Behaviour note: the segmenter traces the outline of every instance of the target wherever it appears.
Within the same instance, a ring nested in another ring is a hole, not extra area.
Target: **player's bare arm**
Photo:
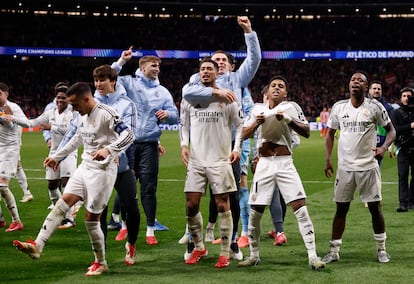
[[[396,137],[396,131],[392,123],[388,123],[384,128],[387,132],[387,135],[385,140],[382,146],[378,147],[377,146],[374,150],[373,148],[374,152],[375,157],[376,157],[380,156],[381,160],[383,158],[385,153],[388,149],[389,147],[394,141]]]
[[[190,152],[187,146],[181,146],[181,156],[183,164],[187,167],[188,165],[188,160],[190,156]]]
[[[328,128],[325,144],[326,159],[325,170],[324,168],[326,177],[332,177],[334,173],[333,166],[331,162],[331,157],[334,144],[336,129],[334,129]]]
[[[105,159],[110,155],[110,151],[106,147],[101,149],[100,149],[92,153],[92,157],[94,161],[95,160],[101,161]]]
[[[243,127],[242,132],[242,139],[244,140],[253,137],[254,134],[256,130],[260,125],[264,123],[265,119],[265,118],[264,114],[259,114],[258,116],[257,114],[255,121],[249,126]]]
[[[229,159],[231,164],[233,164],[239,161],[240,161],[240,153],[236,151],[232,151],[230,154]]]
[[[53,169],[55,172],[58,168],[59,162],[55,160],[51,157],[47,157],[44,161],[43,163],[44,167],[49,167]]]
[[[280,121],[285,121],[291,129],[292,129],[298,134],[306,138],[310,138],[310,128],[308,124],[302,123],[302,122],[298,120],[293,118],[287,114],[282,112],[278,112],[275,117]]]

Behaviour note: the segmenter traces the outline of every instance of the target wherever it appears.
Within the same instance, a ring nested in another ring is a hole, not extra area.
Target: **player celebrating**
[[[222,240],[219,259],[215,265],[216,268],[223,268],[228,266],[230,262],[230,243],[233,230],[233,223],[229,200],[229,193],[237,190],[236,184],[232,170],[231,164],[240,160],[240,139],[242,123],[242,117],[239,105],[235,102],[228,104],[217,102],[205,103],[198,106],[192,106],[184,98],[181,104],[180,127],[180,134],[183,163],[187,166],[187,175],[185,184],[187,224],[196,248],[191,253],[190,257],[186,260],[186,264],[197,264],[200,258],[206,256],[207,252],[203,240],[203,222],[199,207],[201,196],[205,194],[206,186],[209,182],[218,209],[220,234]],[[218,70],[218,64],[210,58],[206,58],[201,61],[199,72],[201,81],[205,87],[213,88],[214,92],[230,92],[230,90],[218,89],[215,83]],[[231,151],[232,135],[231,130],[233,123],[236,127],[236,143]],[[183,87],[183,94],[192,86],[190,82]],[[191,140],[191,153],[187,147]]]
[[[115,159],[120,151],[124,150],[132,144],[134,139],[134,133],[122,121],[119,116],[111,107],[96,102],[87,83],[79,82],[71,86],[67,92],[72,108],[80,113],[78,128],[74,137],[61,150],[45,159],[44,165],[55,169],[59,166],[59,162],[74,150],[83,145],[82,162],[69,180],[64,193],[46,218],[35,241],[22,242],[17,240],[13,241],[13,245],[19,250],[27,254],[34,259],[39,258],[47,241],[52,235],[71,206],[80,200],[84,200],[84,204],[86,211],[85,223],[91,242],[95,258],[85,275],[90,276],[100,275],[108,270],[105,254],[105,247],[104,236],[100,226],[100,216],[110,198],[117,174],[117,164]]]
[[[293,163],[292,154],[292,130],[308,139],[310,135],[310,128],[299,105],[293,102],[285,101],[288,92],[286,79],[282,76],[275,76],[270,80],[268,96],[269,102],[265,104],[256,104],[243,126],[242,138],[249,139],[259,127],[258,138],[258,150],[260,158],[257,164],[249,199],[251,207],[249,219],[249,238],[250,256],[238,264],[243,267],[256,265],[260,262],[259,249],[259,244],[261,231],[260,224],[266,205],[270,205],[277,185],[286,203],[290,205],[298,222],[300,232],[308,253],[309,267],[317,270],[325,267],[325,263],[320,260],[316,252],[314,228],[305,203],[306,194],[299,176]]]
[[[341,131],[338,142],[338,169],[336,175],[334,189],[334,200],[336,204],[336,212],[333,219],[329,253],[322,259],[328,263],[340,260],[339,252],[346,223],[346,217],[357,188],[361,201],[366,202],[371,215],[372,224],[377,250],[377,256],[380,263],[390,262],[390,257],[386,251],[385,244],[386,240],[385,223],[381,207],[381,175],[379,165],[376,159],[382,159],[384,154],[395,138],[396,133],[386,110],[380,101],[365,97],[368,89],[368,75],[362,71],[357,71],[352,74],[349,83],[350,98],[336,102],[333,106],[328,122],[328,130],[326,138],[326,160],[325,173],[327,177],[333,177],[333,166],[331,162],[331,157],[334,146],[336,129]],[[377,124],[382,125],[387,132],[385,140],[381,147],[377,147]]]
[[[20,150],[20,136],[19,134],[20,130],[18,125],[10,121],[4,111],[4,108],[10,108],[10,111],[19,117],[25,117],[25,116],[21,108],[15,103],[8,101],[9,91],[9,87],[4,83],[0,83],[0,193],[6,204],[12,218],[12,222],[6,232],[11,232],[21,230],[24,228],[23,223],[21,222],[15,199],[13,193],[10,191],[9,186],[10,179],[15,175],[18,163]]]

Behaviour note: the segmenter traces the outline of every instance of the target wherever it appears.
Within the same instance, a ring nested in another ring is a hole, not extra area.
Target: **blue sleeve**
[[[169,92],[170,91],[166,90],[166,98],[165,103],[163,109],[168,112],[168,118],[166,119],[166,123],[170,124],[174,124],[178,123],[178,116],[179,116],[177,107],[176,106],[172,96]]]
[[[211,102],[213,98],[212,93],[213,89],[210,87],[204,87],[199,79],[199,75],[198,74],[194,74],[190,79],[190,80],[182,89],[182,96],[186,101],[192,105],[195,105],[199,103]]]
[[[254,102],[251,95],[250,91],[246,88],[243,89],[242,98],[242,109],[245,116],[247,117],[249,114],[254,105]]]
[[[61,150],[70,140],[76,133],[78,126],[78,121],[80,117],[79,113],[75,112],[74,115],[73,119],[71,121],[70,129],[68,130],[60,143],[58,147],[57,152]]]

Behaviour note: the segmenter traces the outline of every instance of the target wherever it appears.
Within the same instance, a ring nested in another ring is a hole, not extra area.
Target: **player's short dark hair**
[[[8,85],[2,82],[0,82],[0,90],[4,92],[8,92],[7,93],[9,92],[9,88]]]
[[[213,60],[212,59],[211,57],[205,57],[200,61],[199,66],[200,68],[202,64],[206,62],[212,63],[214,67],[215,70],[218,71],[218,67],[219,68],[217,63]]]
[[[287,79],[287,78],[282,75],[277,75],[273,76],[269,81],[268,84],[269,86],[271,82],[275,80],[282,80],[285,84],[286,85],[286,89],[288,89],[288,85],[289,83]]]
[[[61,92],[65,93],[65,95],[68,90],[70,86],[67,82],[58,82],[55,86],[55,95],[56,95]]]
[[[84,82],[77,82],[70,86],[70,87],[67,92],[67,96],[69,97],[73,95],[74,95],[77,97],[82,97],[91,96],[92,92],[91,93],[91,88],[88,83]]]
[[[360,70],[356,70],[351,74],[350,79],[354,74],[358,73],[363,74],[366,78],[368,83],[369,79],[369,77],[368,72],[367,72],[364,70],[358,69]]]

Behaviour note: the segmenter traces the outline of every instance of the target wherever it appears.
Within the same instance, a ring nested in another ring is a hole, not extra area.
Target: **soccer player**
[[[126,265],[134,265],[136,260],[135,250],[135,244],[138,236],[140,221],[140,214],[137,201],[136,179],[132,169],[134,168],[134,143],[127,150],[119,155],[119,162],[117,178],[114,186],[119,197],[120,209],[123,213],[123,221],[126,225],[127,235],[127,241],[125,245],[126,251],[125,261]],[[109,105],[116,110],[121,117],[123,121],[132,131],[136,131],[137,119],[137,111],[134,102],[125,95],[125,90],[121,85],[116,87],[117,77],[115,70],[108,65],[103,65],[96,67],[93,71],[93,76],[96,89],[94,97],[98,102]],[[106,237],[107,224],[106,220],[107,214],[107,207],[101,217],[101,227]]]
[[[158,244],[155,233],[157,201],[156,194],[158,180],[159,162],[159,143],[162,132],[159,126],[160,123],[174,124],[178,122],[178,110],[169,91],[165,87],[160,84],[158,77],[160,70],[161,59],[155,56],[145,56],[140,58],[139,63],[139,69],[136,70],[135,77],[128,75],[118,77],[118,83],[124,87],[128,96],[136,105],[138,113],[138,122],[135,140],[135,175],[141,186],[140,190],[141,194],[141,201],[146,217],[147,228],[146,235],[146,240],[147,244],[152,245]],[[111,65],[119,74],[124,64],[132,58],[132,47],[127,50],[123,51],[120,59]]]
[[[21,161],[20,153],[16,171],[15,176],[23,192],[23,196],[20,202],[25,203],[33,200],[33,196],[28,186],[27,177],[24,170]],[[6,104],[3,108],[4,113],[7,114],[11,115],[13,114],[10,108]],[[19,129],[19,138],[18,142],[20,143],[20,147],[21,149],[22,139],[22,134],[23,130],[20,126]]]
[[[284,200],[282,195],[276,185],[271,203],[269,209],[274,229],[271,230],[267,233],[270,238],[274,239],[273,245],[278,246],[283,245],[287,243],[287,238],[284,232],[284,221],[286,213],[286,204]],[[258,143],[259,138],[258,135],[260,132],[260,127],[254,132],[254,145],[252,155],[253,159],[252,160],[251,169],[253,174],[255,173],[255,169],[259,158],[260,158],[258,151],[259,144]],[[300,143],[300,137],[296,132],[292,132],[292,150],[296,148]],[[270,94],[269,91],[269,85],[267,85],[262,89],[263,101],[264,104],[268,104],[269,99],[268,98]]]
[[[24,226],[20,218],[15,198],[12,192],[10,191],[9,186],[10,179],[15,176],[20,156],[20,127],[8,119],[4,109],[8,107],[13,115],[20,117],[25,117],[25,116],[21,108],[15,103],[8,101],[9,91],[8,85],[0,81],[0,193],[6,204],[6,206],[12,218],[10,225],[6,230],[6,232],[10,232],[22,230]],[[6,226],[5,220],[1,227]]]
[[[69,104],[69,100],[66,93],[69,87],[68,83],[60,82],[55,85],[55,96],[56,106],[44,112],[36,118],[32,119],[13,117],[13,120],[21,126],[26,127],[34,127],[38,125],[50,125],[50,141],[49,156],[53,155],[57,151],[58,147],[67,131],[70,129],[71,122],[78,114],[77,112],[73,112],[72,108]],[[48,182],[48,190],[50,199],[54,206],[61,196],[61,191],[60,187],[62,187],[63,191],[69,179],[77,167],[77,160],[78,154],[76,149],[63,160],[62,160],[57,171],[56,171],[49,167],[46,168],[46,178]],[[73,207],[71,207],[67,213],[59,228],[64,229],[74,227],[75,223],[73,215]]]
[[[221,243],[220,255],[216,264],[215,268],[223,268],[229,266],[230,242],[233,229],[233,224],[229,201],[229,193],[237,190],[236,184],[232,170],[231,164],[240,160],[241,129],[243,118],[239,105],[235,102],[228,104],[217,102],[209,102],[193,106],[183,99],[181,103],[180,124],[180,141],[183,162],[187,167],[187,174],[185,185],[187,224],[195,246],[185,264],[197,264],[201,257],[207,256],[207,250],[203,241],[203,221],[199,208],[201,196],[205,194],[206,187],[209,182],[216,202],[218,212]],[[210,58],[205,58],[200,62],[199,69],[200,80],[205,87],[214,89],[213,94],[221,94],[231,92],[230,90],[218,89],[215,82],[218,70],[218,64]],[[236,125],[236,135],[235,144],[232,151],[232,125]],[[183,88],[183,95],[191,87],[191,83],[187,83]],[[190,142],[190,150],[187,148]]]
[[[386,251],[386,237],[384,217],[381,208],[381,178],[380,169],[376,157],[382,158],[384,154],[395,138],[396,133],[386,110],[380,102],[374,99],[365,97],[368,89],[368,75],[362,71],[357,71],[352,74],[349,83],[350,98],[336,102],[333,106],[328,122],[328,130],[326,138],[326,158],[325,173],[327,177],[333,177],[333,166],[331,162],[331,158],[334,145],[336,129],[341,131],[338,142],[338,167],[334,187],[334,200],[336,204],[336,212],[333,219],[332,232],[330,243],[330,251],[322,260],[328,263],[340,260],[339,253],[346,222],[346,217],[356,190],[359,189],[359,195],[362,202],[366,202],[371,215],[372,223],[377,250],[377,256],[380,263],[390,262],[390,257]],[[377,141],[377,125],[382,125],[387,132],[385,140],[381,147],[376,147]]]
[[[243,113],[249,113],[253,103],[250,93],[244,92],[255,75],[259,67],[261,60],[261,52],[260,45],[257,34],[253,31],[251,23],[248,17],[244,16],[238,16],[237,21],[243,31],[247,48],[247,56],[237,70],[233,71],[235,67],[233,56],[229,53],[222,50],[215,51],[211,58],[218,64],[219,68],[217,82],[217,86],[231,91],[225,92],[217,96],[211,88],[206,88],[200,84],[200,78],[198,74],[195,74],[190,78],[191,88],[187,94],[182,95],[191,105],[195,106],[203,102],[222,101],[227,103],[236,100],[241,105]],[[239,161],[232,164],[238,191],[234,193],[230,193],[230,204],[233,217],[233,229],[231,249],[232,249],[231,257],[239,261],[244,257],[236,241],[240,216],[239,191],[241,175],[241,169]],[[214,212],[210,214],[206,232],[206,241],[210,241],[215,238],[211,234],[214,228],[215,218]],[[235,133],[233,127],[233,143],[235,143]],[[210,206],[210,211],[215,210],[214,205]]]
[[[260,157],[258,161],[249,198],[249,202],[251,207],[249,219],[249,238],[250,256],[238,264],[243,267],[257,265],[260,261],[259,246],[261,230],[261,221],[266,205],[270,205],[275,191],[275,187],[278,187],[286,203],[290,205],[297,220],[302,238],[308,253],[308,259],[309,267],[317,270],[325,267],[325,263],[320,260],[316,252],[314,228],[305,202],[306,196],[301,180],[292,160],[292,131],[307,138],[310,136],[310,128],[299,105],[293,102],[285,100],[288,93],[288,82],[283,76],[277,75],[270,80],[268,95],[269,102],[265,104],[256,104],[244,124],[242,135],[243,139],[250,138],[259,127],[258,138],[258,150]]]
[[[133,143],[134,133],[122,121],[114,109],[106,105],[96,102],[92,94],[90,86],[82,81],[74,84],[68,89],[67,94],[74,111],[78,111],[80,115],[76,134],[62,149],[45,159],[44,165],[57,170],[60,161],[79,147],[83,145],[82,162],[69,180],[63,194],[46,218],[35,240],[26,242],[14,240],[13,244],[16,248],[34,259],[39,259],[46,243],[61,222],[69,208],[80,200],[84,200],[84,204],[86,211],[85,223],[95,258],[85,275],[90,276],[100,275],[108,270],[105,254],[105,245],[104,236],[99,223],[101,213],[108,204],[117,175],[117,165],[116,158],[120,152],[126,149]]]

